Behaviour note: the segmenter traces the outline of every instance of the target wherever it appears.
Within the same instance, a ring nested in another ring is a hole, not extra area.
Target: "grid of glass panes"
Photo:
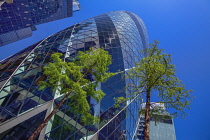
[[[2,74],[0,82],[1,84],[0,88],[2,88],[0,91],[0,105],[1,123],[24,112],[36,106],[44,103],[48,101],[52,100],[53,96],[54,96],[51,90],[47,89],[43,91],[38,91],[38,81],[46,79],[42,72],[42,67],[47,64],[50,60],[50,55],[55,52],[61,52],[58,48],[62,43],[69,39],[70,35],[72,31],[71,27],[64,30],[47,38],[41,42],[37,44],[33,45],[8,59],[2,61],[2,66],[0,66],[1,70],[0,70]]]
[[[143,56],[143,55],[140,51],[145,47],[142,42],[146,42],[148,41],[144,39],[147,38],[147,33],[145,29],[142,33],[139,32],[143,30],[138,29],[144,27],[138,26],[139,22],[143,22],[139,19],[138,22],[133,21],[138,19],[129,15],[133,14],[129,12],[124,11],[126,12],[113,13],[115,12],[108,13],[112,19],[118,32],[119,37],[120,39],[121,45],[123,52],[124,68],[127,69],[131,69],[134,65],[134,63],[139,61]],[[128,115],[126,121],[126,131],[126,138],[128,139],[132,139],[135,133],[136,125],[137,127],[138,115],[138,111],[140,106],[140,102],[141,101],[137,100],[130,104],[126,111]],[[138,83],[137,84],[138,79],[126,79],[126,86],[128,86],[128,84],[133,84],[137,85]],[[128,97],[133,91],[132,90],[128,88],[126,92]]]
[[[113,97],[125,96],[125,92],[122,90],[125,86],[125,80],[123,80],[122,75],[118,74],[107,81],[101,85],[101,89],[106,93],[106,96],[101,100],[100,107],[100,119],[101,121],[99,125],[100,128],[106,125],[98,134],[99,139],[115,139],[120,137],[124,135],[125,121],[125,115],[122,114],[126,112],[124,112],[120,114],[112,121],[108,124],[106,123],[109,121],[120,111],[120,109],[114,108],[114,102]],[[124,70],[123,58],[121,46],[120,42],[115,25],[111,19],[106,13],[95,18],[97,26],[99,38],[99,41],[100,45],[106,49],[112,57],[112,63],[109,68],[110,72],[115,72],[119,70],[122,71]]]
[[[1,6],[2,10],[0,10],[0,33],[5,33],[7,32],[21,29],[34,26],[35,25],[52,21],[68,17],[72,15],[72,0],[66,0],[68,1],[62,0],[18,0],[13,3],[9,4],[5,3]]]
[[[112,56],[112,63],[108,69],[112,72],[116,72],[123,69],[133,67],[134,61],[138,60],[141,56],[138,51],[142,48],[141,38],[138,32],[137,27],[128,14],[126,14],[122,11],[100,15],[98,16],[77,24],[47,38],[33,46],[29,47],[27,53],[27,49],[16,55],[8,59],[6,59],[2,66],[5,67],[4,71],[5,73],[10,66],[13,70],[10,75],[2,85],[1,95],[0,100],[3,106],[0,107],[2,122],[10,119],[32,110],[36,107],[40,107],[49,102],[54,98],[54,104],[57,104],[62,97],[58,98],[54,94],[49,88],[42,91],[38,90],[37,82],[47,78],[42,73],[42,67],[50,61],[50,55],[55,52],[59,52],[64,54],[64,59],[69,60],[77,54],[77,51],[83,51],[87,50],[91,47],[104,47]],[[123,90],[128,82],[137,84],[137,80],[124,80],[120,74],[119,74],[109,79],[106,83],[101,84],[101,88],[106,94],[100,104],[97,104],[93,99],[89,99],[92,113],[100,116],[100,121],[99,125],[91,126],[84,126],[84,124],[80,122],[80,117],[75,115],[69,110],[68,101],[65,102],[49,123],[45,132],[45,139],[72,139],[89,138],[101,127],[105,126],[98,134],[98,139],[131,139],[133,134],[134,128],[136,124],[136,113],[140,103],[137,99],[130,104],[125,111],[122,111],[119,115],[114,116],[119,112],[121,108],[118,109],[114,108],[114,104],[113,97],[125,96],[125,92]],[[22,54],[26,54],[18,63],[14,60]],[[8,133],[12,132],[12,129],[3,135],[13,137]],[[114,117],[116,117],[108,124],[106,123]],[[128,57],[135,57],[138,59],[132,59]],[[18,130],[19,126],[13,127]],[[125,36],[127,32],[130,36]],[[133,111],[135,107],[136,111]]]

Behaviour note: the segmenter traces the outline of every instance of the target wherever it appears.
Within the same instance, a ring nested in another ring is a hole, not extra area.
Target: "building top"
[[[14,0],[11,4],[10,0],[1,0],[0,3],[1,10],[0,11],[0,38],[4,38],[6,39],[3,40],[0,39],[0,46],[2,46],[13,42],[19,40],[24,38],[22,38],[18,38],[13,40],[10,38],[5,38],[8,34],[13,34],[13,32],[18,32],[16,31],[23,29],[31,27],[32,31],[36,30],[35,26],[40,24],[49,22],[69,17],[71,17],[74,11],[76,11],[80,10],[80,6],[78,2],[78,0],[38,0],[34,1],[30,0]],[[25,36],[25,38],[28,37],[30,36]]]
[[[77,11],[80,10],[80,5],[78,1],[79,0],[73,0],[73,11]]]
[[[171,115],[167,112],[165,107],[163,103],[159,103],[151,102],[151,110],[156,109],[160,110],[160,111],[157,115],[155,111],[155,114],[151,114],[153,115],[150,117],[150,140],[176,140],[176,135],[173,120],[171,117]],[[136,140],[143,140],[144,138],[144,128],[145,120],[144,115],[140,115],[139,121],[139,125],[136,132]],[[141,105],[141,109],[145,109],[146,103],[142,103]],[[164,117],[162,116],[166,116],[167,117]],[[160,116],[155,116],[158,115]]]
[[[151,106],[150,109],[161,109],[165,110],[165,106],[164,103],[162,103],[150,102]],[[142,103],[141,106],[142,109],[145,109],[146,103]]]

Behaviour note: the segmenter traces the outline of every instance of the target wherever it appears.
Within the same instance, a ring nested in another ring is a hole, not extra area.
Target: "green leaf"
[[[106,81],[110,77],[114,76],[116,74],[108,72],[108,67],[111,63],[111,56],[103,48],[99,49],[92,49],[85,52],[78,52],[76,59],[68,59],[72,62],[64,62],[60,57],[63,55],[60,53],[55,53],[51,55],[52,63],[50,63],[43,68],[44,74],[48,78],[44,81],[39,82],[39,90],[42,90],[48,87],[52,88],[55,91],[61,93],[59,94],[64,94],[68,95],[68,105],[70,106],[70,110],[73,111],[75,116],[81,116],[81,121],[85,124],[93,124],[99,121],[98,117],[91,115],[90,110],[90,106],[87,100],[88,96],[94,99],[98,102],[106,95],[102,90],[96,90],[97,86],[101,83]]]

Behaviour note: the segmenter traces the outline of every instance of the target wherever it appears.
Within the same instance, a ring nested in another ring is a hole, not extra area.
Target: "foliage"
[[[134,68],[130,69],[130,70],[126,76],[126,78],[132,79],[139,78],[139,85],[135,86],[136,85],[130,85],[126,88],[132,88],[133,91],[132,96],[139,94],[145,95],[146,101],[146,105],[145,109],[140,112],[145,114],[145,122],[148,128],[149,118],[151,116],[156,116],[160,117],[163,112],[159,109],[151,109],[150,97],[157,93],[159,101],[155,103],[164,103],[166,108],[174,111],[172,113],[173,117],[177,117],[178,115],[183,116],[187,115],[184,109],[189,109],[189,105],[193,98],[191,95],[192,90],[187,90],[181,80],[178,79],[175,74],[175,65],[171,64],[172,59],[170,54],[163,53],[163,50],[158,48],[158,42],[155,40],[154,44],[150,44],[148,48],[142,50],[146,57],[142,58],[140,61],[136,63]],[[130,100],[132,98],[127,98],[119,97],[121,98],[115,99],[117,108],[122,101]],[[147,133],[148,136],[149,129]],[[145,139],[149,139],[149,137]]]
[[[168,113],[165,109],[160,106],[153,106],[153,103],[151,103],[151,109],[148,111],[150,111],[149,113],[152,120],[156,122],[154,123],[157,124],[157,123],[162,121],[163,120],[171,120],[172,118],[171,114]],[[139,113],[141,116],[145,114],[146,113],[146,109],[142,108],[139,112]]]
[[[187,90],[181,80],[178,79],[175,74],[175,65],[171,64],[172,59],[170,54],[163,53],[163,50],[158,48],[158,46],[159,42],[155,41],[155,43],[150,45],[149,47],[143,50],[142,49],[142,53],[145,53],[146,57],[142,58],[140,62],[136,63],[134,68],[130,69],[130,70],[127,75],[126,78],[134,79],[135,78],[139,78],[139,84],[138,86],[132,85],[130,85],[126,88],[131,88],[136,91],[135,92],[131,94],[141,94],[146,92],[147,91],[151,91],[151,93],[156,94],[158,95],[159,101],[155,103],[164,103],[167,109],[168,108],[172,108],[176,110],[172,115],[177,116],[178,114],[182,116],[185,116],[186,114],[184,110],[189,108],[190,103],[194,97],[192,97],[190,93],[193,91],[191,90]],[[125,101],[122,97],[118,98],[120,99],[116,99],[117,103],[122,103],[118,100]],[[144,88],[143,92],[139,92]]]
[[[69,62],[64,62],[60,57],[63,55],[60,53],[56,53],[52,55],[53,63],[49,63],[49,65],[44,68],[44,74],[49,78],[45,81],[40,81],[40,91],[46,87],[51,87],[54,91],[58,91],[61,94],[65,94],[71,91],[69,98],[71,101],[70,108],[77,114],[81,114],[81,122],[92,124],[99,119],[93,116],[89,113],[90,107],[86,98],[89,96],[93,98],[98,102],[104,97],[105,93],[101,90],[95,90],[99,83],[104,81],[115,74],[113,73],[106,72],[108,69],[108,67],[111,63],[111,57],[108,52],[101,49],[95,49],[97,50],[90,49],[89,51],[83,52],[79,52],[76,58]]]
[[[100,49],[91,49],[85,52],[79,52],[75,59],[70,62],[66,62],[60,58],[63,55],[60,53],[56,53],[51,56],[53,62],[44,67],[44,73],[48,78],[44,81],[39,82],[39,89],[41,90],[47,87],[53,89],[55,93],[64,94],[63,98],[61,100],[52,111],[45,119],[43,123],[38,127],[30,137],[29,140],[34,140],[48,122],[64,103],[68,99],[70,102],[69,106],[71,110],[75,116],[81,116],[81,120],[85,125],[88,124],[92,125],[99,120],[97,116],[92,116],[90,112],[90,105],[88,104],[87,97],[93,98],[98,102],[104,97],[105,93],[101,90],[95,90],[101,82],[105,82],[108,78],[116,74],[108,72],[108,67],[111,63],[111,56],[102,48]]]
[[[56,115],[54,115],[52,127],[52,130],[56,128],[61,125],[62,125],[62,130],[60,129],[56,129],[58,130],[53,132],[55,133],[50,133],[50,137],[53,138],[59,138],[60,136],[60,140],[61,139],[70,133],[73,133],[75,130],[74,126],[73,126],[67,122],[68,121],[62,119],[60,116]],[[70,139],[72,140],[72,138],[68,139],[70,140]],[[63,133],[60,132],[62,131]]]
[[[126,101],[130,99],[131,98],[119,97],[116,98],[114,97],[115,104],[114,105],[115,108],[119,108],[121,105],[125,104]]]

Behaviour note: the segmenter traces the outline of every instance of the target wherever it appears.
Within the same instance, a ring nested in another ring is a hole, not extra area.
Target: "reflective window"
[[[45,104],[50,104],[52,109],[63,98],[59,96],[49,88],[47,88],[41,91],[38,90],[38,82],[46,79],[47,77],[43,74],[42,67],[51,62],[50,55],[56,52],[64,53],[63,57],[66,61],[70,61],[77,55],[78,51],[86,51],[91,47],[95,48],[104,47],[112,57],[112,63],[109,67],[109,71],[114,72],[121,71],[132,68],[137,60],[138,62],[144,55],[139,52],[145,47],[145,42],[147,42],[147,33],[143,23],[137,16],[129,12],[119,11],[100,15],[80,23],[76,24],[49,37],[34,45],[27,48],[15,55],[2,61],[2,65],[0,71],[3,73],[0,79],[0,87],[2,87],[0,94],[0,114],[1,122],[5,122],[13,118],[18,117],[25,113],[38,109],[45,108]],[[45,133],[45,139],[67,139],[78,140],[84,138],[96,137],[101,140],[105,139],[116,140],[129,140],[133,138],[138,124],[138,112],[141,102],[141,97],[138,97],[131,101],[128,101],[126,105],[119,108],[114,108],[114,97],[124,96],[125,97],[134,90],[130,89],[124,90],[128,84],[138,84],[138,79],[123,79],[121,74],[118,74],[101,84],[100,87],[106,94],[98,105],[95,100],[88,97],[88,100],[91,106],[90,112],[94,115],[99,116],[100,120],[99,124],[91,125],[84,125],[80,120],[80,116],[74,116],[69,105],[72,101],[68,100],[61,107],[48,124]],[[43,10],[39,8],[32,7],[33,10]],[[47,111],[45,115],[48,115],[50,111]],[[121,109],[125,106],[125,110]],[[101,127],[101,131],[97,132],[100,129]],[[40,3],[41,5],[45,3]]]

